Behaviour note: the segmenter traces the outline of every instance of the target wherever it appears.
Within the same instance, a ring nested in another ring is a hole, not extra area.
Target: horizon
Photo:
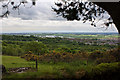
[[[80,34],[85,33],[91,34],[92,33],[101,33],[105,34],[106,33],[119,34],[118,32],[71,32],[65,31],[67,32],[63,31],[64,32],[60,31],[62,32],[58,31],[54,31],[52,32],[50,31],[46,32],[48,31],[45,31],[41,32],[5,32],[0,34],[21,34],[28,33],[33,34],[31,33],[35,34],[34,33],[40,34],[38,33],[82,33]]]

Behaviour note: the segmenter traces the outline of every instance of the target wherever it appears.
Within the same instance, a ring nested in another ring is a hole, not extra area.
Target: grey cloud
[[[36,6],[34,6],[30,8],[31,4],[32,5],[30,1],[32,0],[27,0],[29,1],[24,8],[24,5],[21,5],[20,8],[20,15],[18,15],[18,10],[11,10],[13,9],[10,10],[11,12],[10,16],[17,18],[17,17],[22,19],[25,20],[59,20],[57,21],[62,20],[67,20],[60,16],[58,17],[55,16],[57,16],[55,12],[53,12],[51,6],[54,6],[55,8],[54,0],[53,1],[51,0],[50,1],[46,0],[42,2],[42,0],[37,0]],[[10,7],[11,9],[11,6]]]
[[[52,12],[52,7],[50,6],[54,6],[54,3],[52,2],[40,2],[38,1],[36,5],[37,6],[34,6],[30,8],[31,4],[29,3],[27,3],[29,4],[24,7],[23,5],[20,6],[20,10],[19,11],[20,11],[20,15],[18,15],[18,11],[17,10],[13,10],[15,11],[11,10],[11,16],[14,17],[18,17],[24,20],[66,20],[64,18],[60,17],[55,17],[57,16],[55,12],[53,10]]]
[[[82,31],[89,32],[98,32],[102,31],[100,32],[104,31],[104,30],[93,27],[88,24],[90,23],[87,23],[83,24],[82,22],[78,21],[58,21],[42,20],[27,20],[15,19],[11,20],[5,19],[7,20],[3,20],[3,32],[34,32],[49,31],[66,31],[70,32],[70,31],[74,32],[78,31],[76,32],[82,32],[80,31],[84,32]],[[114,25],[111,29],[111,27],[107,30],[104,32],[117,32],[117,30]],[[15,23],[12,23],[13,22]]]

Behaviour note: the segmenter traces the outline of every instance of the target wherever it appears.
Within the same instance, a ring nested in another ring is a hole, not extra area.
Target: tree
[[[119,12],[120,6],[120,2],[93,2],[104,9],[109,13],[113,20],[114,24],[115,24],[117,29],[118,29],[120,35],[120,10]]]
[[[59,2],[61,3],[55,3],[55,6],[56,4],[59,8],[60,9],[53,8],[54,11],[59,15],[61,13],[62,13],[62,15],[62,16],[68,20],[78,20],[82,19],[84,21],[82,22],[91,21],[91,25],[95,26],[96,28],[96,23],[95,21],[97,17],[102,17],[98,19],[102,20],[101,19],[104,17],[102,15],[106,12],[104,11],[106,10],[106,11],[112,16],[107,19],[109,21],[104,23],[104,27],[106,27],[106,30],[109,26],[109,25],[113,23],[114,22],[118,30],[118,31],[120,35],[120,17],[119,19],[120,10],[119,12],[120,6],[120,2],[95,2],[91,3],[93,2],[79,2],[79,0],[61,0],[62,2],[63,3]],[[4,8],[6,8],[6,12],[1,15],[0,17],[7,17],[9,15],[10,11],[8,10],[8,6],[10,3],[13,7],[11,8],[14,10],[18,10],[19,13],[19,6],[20,8],[21,4],[25,4],[24,5],[27,3],[27,0],[21,0],[19,4],[18,5],[14,5],[14,1],[8,0],[9,2],[6,4],[1,6]],[[36,0],[32,0],[32,5],[30,6],[35,6],[36,2]],[[79,15],[75,14],[79,12],[79,14],[82,14],[83,18],[80,18]],[[69,7],[74,7],[73,9]],[[4,1],[6,0],[2,0],[0,1]],[[98,6],[94,5],[97,4]],[[64,12],[65,10],[65,13],[63,13],[62,12]],[[78,6],[75,5],[79,4],[78,5]],[[100,8],[101,6],[103,8]],[[65,14],[67,13],[68,15]],[[94,4],[92,3],[96,3]],[[99,5],[100,7],[98,7]],[[104,9],[105,9],[105,10],[102,10]],[[85,13],[86,12],[88,13]]]
[[[90,24],[96,27],[96,19],[99,19],[100,20],[104,18],[104,15],[102,15],[106,13],[107,10],[108,12],[108,13],[112,16],[107,19],[107,22],[104,23],[104,27],[106,27],[106,30],[109,26],[109,25],[113,23],[114,22],[120,34],[120,20],[119,16],[120,12],[117,11],[120,9],[120,3],[118,2],[101,2],[103,3],[97,2],[93,2],[95,3],[89,2],[85,2],[77,0],[61,0],[61,1],[54,4],[58,7],[57,8],[53,8],[53,9],[57,14],[58,15],[63,17],[67,19],[68,20],[82,20],[84,24],[86,21],[90,21],[92,23]]]
[[[48,50],[46,50],[46,45],[44,45],[44,44],[40,42],[35,42],[33,41],[25,44],[27,45],[25,47],[27,52],[29,53],[33,53],[38,55],[42,53],[46,53],[44,52]],[[37,57],[35,61],[36,63],[36,69],[38,69],[38,64]]]
[[[18,14],[20,14],[19,9],[22,4],[25,6],[28,2],[27,0],[19,0],[21,1],[17,3],[19,4],[15,4],[15,1],[7,0],[1,0],[0,2],[7,1],[7,3],[6,4],[2,4],[2,9],[6,9],[5,10],[4,14],[3,12],[1,16],[0,14],[0,17],[4,18],[2,17],[8,17],[9,13],[10,15],[9,5],[12,5],[12,10],[18,10]],[[30,0],[32,1],[32,6],[31,4],[30,9],[31,7],[36,5],[36,0]]]
[[[31,52],[38,55],[43,54],[47,51],[47,49],[46,44],[45,46],[42,42],[38,42],[33,41],[29,42],[25,44],[25,48],[26,52],[32,51]]]

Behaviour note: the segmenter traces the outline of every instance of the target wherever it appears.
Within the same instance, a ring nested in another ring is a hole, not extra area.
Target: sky
[[[25,6],[23,5],[20,6],[20,15],[19,15],[17,10],[12,10],[10,5],[9,8],[9,9],[11,13],[10,14],[8,17],[9,18],[4,18],[0,20],[0,23],[2,27],[0,27],[0,28],[2,31],[2,33],[15,33],[32,32],[117,32],[117,30],[114,24],[107,29],[107,30],[104,28],[102,28],[102,21],[99,23],[97,27],[95,27],[91,26],[89,22],[87,22],[83,24],[82,21],[68,21],[60,16],[57,16],[55,12],[52,10],[51,6],[53,7],[57,7],[54,4],[55,1],[53,0],[49,0],[49,3],[48,0],[39,0],[39,1],[37,0],[36,6],[32,6],[31,8],[31,0],[28,0],[28,2]],[[105,15],[108,16],[108,15],[109,14]]]

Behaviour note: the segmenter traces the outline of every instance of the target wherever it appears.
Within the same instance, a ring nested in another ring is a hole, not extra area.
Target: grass
[[[7,69],[10,68],[23,67],[33,67],[33,64],[35,64],[35,62],[29,62],[24,59],[20,58],[21,57],[11,56],[4,56],[6,55],[2,56],[2,63]]]
[[[73,77],[75,73],[76,72],[82,70],[90,70],[91,68],[92,66],[93,68],[93,64],[89,63],[90,64],[86,65],[86,61],[75,61],[77,62],[65,63],[66,62],[52,63],[53,62],[49,63],[44,63],[46,62],[42,63],[38,63],[38,70],[37,72],[33,71],[31,73],[31,71],[24,73],[13,73],[8,75],[4,75],[3,78],[50,78],[48,77],[57,78],[61,78],[65,76]],[[3,66],[4,64],[7,69],[9,68],[22,67],[34,67],[35,69],[35,64],[34,60],[33,62],[26,61],[26,60],[19,57],[13,56],[4,56],[6,55],[2,56],[2,58]]]
[[[2,55],[0,53],[0,66],[2,63]]]
[[[68,63],[62,62],[55,63],[51,62],[49,63],[45,62],[41,63],[38,63],[38,71],[36,71],[34,70],[23,73],[16,73],[4,74],[3,76],[3,80],[5,79],[9,79],[14,78],[13,80],[17,80],[23,78],[26,80],[26,78],[32,79],[39,78],[47,79],[54,78],[56,79],[61,78],[80,78],[84,76],[88,76],[87,77],[92,79],[90,80],[96,80],[94,79],[98,78],[98,80],[102,80],[104,79],[108,80],[109,78],[110,77],[113,79],[117,80],[119,79],[120,69],[120,62],[112,63],[102,63],[98,65],[95,65],[93,61],[89,61],[89,62],[86,66],[86,61],[84,60],[80,60],[82,61],[76,61]],[[8,70],[8,68],[23,67],[28,67],[32,66],[35,67],[35,62],[30,62],[20,58],[21,57],[9,56],[2,56],[3,64]],[[112,73],[116,74],[112,77],[113,74]],[[101,77],[102,75],[103,77],[103,78]],[[107,73],[107,77],[106,75]],[[109,76],[110,74],[111,76]]]

